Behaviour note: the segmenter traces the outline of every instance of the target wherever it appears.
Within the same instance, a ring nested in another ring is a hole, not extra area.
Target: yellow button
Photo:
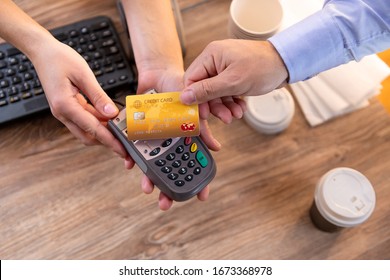
[[[197,152],[197,144],[195,143],[193,143],[190,148],[190,150],[193,154],[196,150]]]

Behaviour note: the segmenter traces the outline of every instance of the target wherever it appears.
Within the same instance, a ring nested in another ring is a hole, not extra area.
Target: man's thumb
[[[180,98],[182,103],[189,105],[192,104],[199,104],[204,103],[219,97],[223,96],[221,91],[222,87],[220,87],[218,82],[220,77],[216,76],[211,78],[206,79],[193,83],[185,88],[181,94]]]

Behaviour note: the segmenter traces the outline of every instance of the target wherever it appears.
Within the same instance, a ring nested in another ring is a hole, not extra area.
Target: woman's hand
[[[90,68],[84,59],[75,51],[70,47],[53,38],[44,45],[42,49],[30,58],[37,72],[44,90],[53,115],[59,120],[79,139],[86,145],[104,144],[123,158],[127,158],[129,167],[135,163],[128,157],[123,147],[117,139],[111,133],[106,126],[107,121],[118,114],[118,110],[114,103],[107,95],[100,86]],[[87,97],[90,103],[84,98]]]

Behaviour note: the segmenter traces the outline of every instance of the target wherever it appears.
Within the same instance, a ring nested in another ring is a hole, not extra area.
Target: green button
[[[199,150],[196,154],[196,159],[203,168],[207,166],[208,165],[208,161],[206,157],[203,153],[203,152]]]

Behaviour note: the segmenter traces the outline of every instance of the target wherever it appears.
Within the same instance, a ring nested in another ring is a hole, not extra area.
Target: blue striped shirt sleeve
[[[390,47],[390,0],[330,0],[325,2],[323,9],[275,35],[269,39],[279,53],[285,64],[289,73],[289,83],[305,80],[321,72],[353,60],[357,61],[367,55],[382,51]]]

